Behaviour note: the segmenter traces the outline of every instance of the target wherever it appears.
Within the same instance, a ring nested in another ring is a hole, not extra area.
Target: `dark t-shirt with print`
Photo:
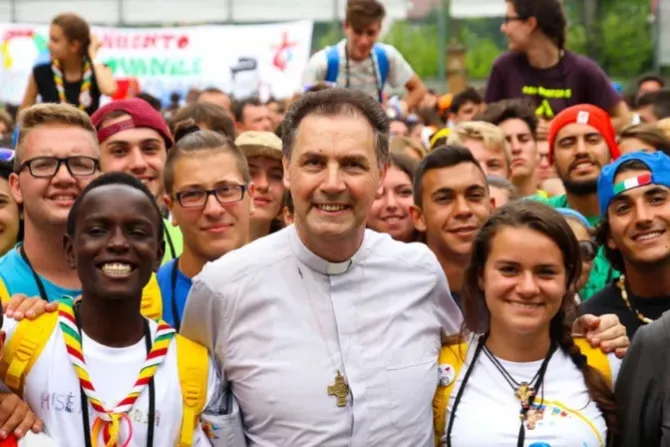
[[[621,295],[621,293],[617,285],[617,279],[608,284],[605,288],[580,305],[580,313],[600,316],[606,314],[613,314],[617,315],[622,325],[626,327],[628,337],[632,340],[636,332],[643,324],[636,314],[627,307]],[[666,311],[670,310],[670,296],[650,298],[640,298],[635,296],[629,291],[628,296],[632,306],[636,309],[644,316],[654,320],[658,319]]]
[[[588,103],[599,107],[609,112],[623,98],[614,90],[608,77],[596,63],[585,57],[566,50],[559,63],[547,69],[536,69],[530,65],[525,54],[516,52],[506,52],[494,62],[489,79],[485,96],[485,102],[490,103],[505,99],[522,98],[531,98],[537,106],[537,115],[550,120],[562,110],[574,105]]]

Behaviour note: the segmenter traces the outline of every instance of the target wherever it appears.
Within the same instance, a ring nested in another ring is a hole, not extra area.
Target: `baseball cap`
[[[282,161],[282,140],[272,132],[260,131],[247,131],[239,135],[235,141],[235,143],[244,153],[247,159],[258,156],[262,156]]]
[[[640,152],[634,152],[623,155],[614,162],[605,166],[602,171],[598,181],[598,198],[601,217],[603,218],[607,215],[607,210],[613,199],[619,194],[623,192],[634,188],[651,184],[660,185],[670,188],[670,157],[660,151],[652,153]],[[634,160],[644,163],[649,169],[650,173],[629,179],[615,184],[614,180],[620,167],[625,163]]]
[[[556,208],[556,210],[562,215],[567,218],[572,218],[576,220],[583,225],[586,229],[592,229],[593,227],[585,216],[579,212],[575,210],[568,208]]]
[[[159,112],[154,109],[150,104],[143,100],[138,98],[131,98],[111,102],[97,110],[91,117],[93,124],[97,130],[99,143],[102,143],[115,134],[128,129],[135,128],[149,128],[158,132],[165,142],[166,149],[172,148],[173,140],[167,124]],[[130,115],[129,119],[101,128],[103,120],[113,111],[122,111]]]
[[[558,133],[566,126],[576,123],[589,125],[597,129],[607,143],[612,161],[615,160],[620,156],[620,151],[616,139],[616,134],[612,124],[610,116],[602,109],[590,104],[582,104],[563,109],[552,121],[549,130],[548,138],[549,146],[549,162],[553,164],[554,144]]]

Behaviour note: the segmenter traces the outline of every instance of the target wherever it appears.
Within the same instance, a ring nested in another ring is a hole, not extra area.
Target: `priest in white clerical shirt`
[[[375,99],[339,88],[301,97],[287,116],[284,143],[285,184],[293,195],[296,224],[235,251],[210,264],[195,278],[181,333],[209,347],[240,405],[250,446],[427,446],[432,444],[432,400],[437,384],[437,359],[442,331],[458,332],[462,317],[435,256],[423,244],[405,244],[365,229],[366,217],[385,176],[388,151],[388,119]]]
[[[438,383],[437,362],[442,333],[457,334],[463,317],[451,296],[445,276],[434,254],[424,244],[405,244],[364,228],[370,207],[382,185],[388,153],[388,118],[373,98],[345,89],[331,89],[303,96],[291,108],[284,124],[284,180],[293,197],[296,224],[230,253],[208,265],[195,277],[182,325],[182,334],[209,347],[244,414],[244,427],[250,446],[277,446],[432,447],[432,399]]]

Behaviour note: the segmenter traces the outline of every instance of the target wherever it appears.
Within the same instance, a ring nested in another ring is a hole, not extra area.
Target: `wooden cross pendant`
[[[522,382],[516,390],[515,395],[520,401],[522,408],[529,408],[530,399],[535,396],[535,391],[533,387],[526,382]]]
[[[348,385],[345,381],[339,370],[338,370],[335,378],[335,382],[332,386],[328,386],[327,392],[329,396],[336,396],[337,407],[345,407],[347,404],[347,397],[350,390]]]

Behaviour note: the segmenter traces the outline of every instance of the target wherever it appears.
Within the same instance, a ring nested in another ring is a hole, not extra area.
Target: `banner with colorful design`
[[[217,87],[238,97],[244,97],[253,94],[270,95],[281,98],[290,96],[301,88],[302,75],[309,58],[313,26],[311,20],[260,25],[238,25],[167,28],[122,28],[94,27],[93,31],[102,43],[97,58],[111,67],[118,79],[137,78],[140,89],[166,100],[173,91],[183,93],[192,87]],[[0,100],[13,104],[20,104],[32,68],[35,64],[49,60],[47,25],[12,24],[0,24]]]

